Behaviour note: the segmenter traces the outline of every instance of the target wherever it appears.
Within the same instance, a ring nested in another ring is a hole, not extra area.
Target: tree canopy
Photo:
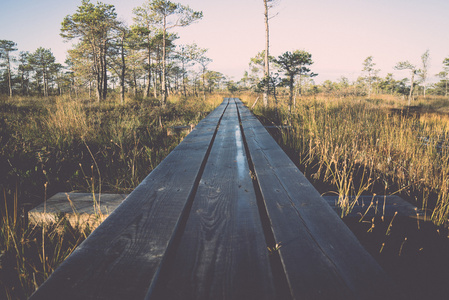
[[[11,72],[11,59],[10,52],[17,51],[17,45],[15,42],[7,40],[0,40],[0,57],[4,62],[0,64],[0,66],[4,66],[7,68],[7,72],[9,96],[12,97],[13,89],[12,91]]]
[[[293,94],[294,80],[295,76],[299,75],[303,75],[316,76],[317,74],[311,72],[311,70],[307,67],[313,64],[312,56],[309,52],[302,50],[296,50],[292,52],[287,51],[272,60],[287,77],[289,89],[290,89],[289,108],[290,112],[293,104]]]
[[[99,2],[95,5],[88,0],[82,0],[82,4],[78,8],[75,14],[66,16],[63,21],[60,35],[65,39],[70,40],[79,38],[81,46],[79,49],[90,49],[88,54],[92,61],[92,72],[96,79],[97,95],[98,100],[107,98],[108,75],[107,68],[108,64],[107,60],[108,54],[108,50],[110,46],[109,42],[112,38],[118,25],[117,16],[114,5],[106,4]]]
[[[167,71],[166,64],[166,53],[167,55],[166,42],[167,30],[176,27],[183,27],[187,26],[203,17],[203,13],[200,11],[195,11],[188,6],[165,0],[149,0],[141,7],[136,9],[135,12],[137,16],[137,20],[145,20],[163,33],[162,42],[162,83],[161,81],[162,89],[162,97],[161,101],[162,105],[165,105],[167,96],[166,75]]]

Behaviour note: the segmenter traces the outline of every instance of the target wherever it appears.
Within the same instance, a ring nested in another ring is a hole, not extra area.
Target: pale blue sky
[[[342,75],[354,80],[361,75],[362,63],[366,57],[373,56],[381,75],[394,72],[396,80],[408,77],[407,71],[396,71],[392,68],[398,61],[407,60],[417,65],[421,64],[420,57],[426,50],[430,50],[431,63],[430,76],[440,72],[442,59],[449,56],[449,0],[316,0],[312,1],[280,0],[278,5],[272,11],[279,14],[270,21],[271,55],[278,55],[288,50],[303,49],[310,52],[315,63],[312,67],[313,71],[320,74],[315,81],[321,82],[327,79],[336,80]],[[263,0],[230,0],[226,1],[210,0],[177,0],[196,10],[203,10],[204,19],[186,28],[176,29],[180,36],[178,43],[190,44],[195,41],[200,47],[209,49],[208,56],[214,60],[209,66],[213,70],[219,71],[238,80],[248,68],[249,59],[264,48]],[[59,34],[62,20],[66,15],[74,13],[82,0],[0,0],[0,38],[15,41],[21,51],[34,51],[39,47],[50,48],[60,63],[64,62],[66,50],[70,47],[70,43],[64,43]],[[132,25],[132,8],[142,5],[143,0],[103,0],[104,3],[113,4],[119,17]]]

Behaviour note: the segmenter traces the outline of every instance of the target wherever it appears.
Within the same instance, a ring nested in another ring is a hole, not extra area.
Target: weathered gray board
[[[69,193],[61,192],[56,194],[43,203],[28,212],[28,217],[31,225],[36,225],[47,224],[45,225],[56,224],[63,217],[69,221],[72,226],[87,225],[94,229],[111,213],[121,204],[128,194],[95,194],[95,200],[99,205],[100,210],[95,208],[94,195],[91,193]],[[356,217],[358,218],[386,217],[392,217],[397,213],[397,217],[405,217],[425,219],[424,212],[418,209],[398,196],[387,196],[378,195],[374,196],[360,196],[354,206],[351,212],[345,217],[350,218]],[[338,200],[338,196],[322,196],[339,216],[341,212],[337,205]],[[354,200],[353,196],[350,201]]]
[[[55,224],[60,221],[63,217],[70,222],[71,226],[82,226],[89,225],[90,229],[95,229],[102,221],[120,205],[127,196],[127,194],[113,194],[71,193],[60,192],[56,194],[43,203],[28,212],[28,216],[30,224],[35,225],[50,225]],[[374,196],[360,196],[357,200],[351,212],[345,217],[350,218],[356,217],[358,218],[386,217],[392,217],[397,213],[397,217],[405,217],[425,219],[424,212],[418,209],[398,196],[387,196],[378,195]],[[338,200],[338,196],[322,196],[339,216],[341,212],[337,205]],[[354,196],[349,200],[354,202]],[[95,203],[99,204],[96,208]]]
[[[392,217],[397,214],[398,217],[405,217],[425,219],[425,215],[423,211],[420,210],[400,197],[395,195],[389,196],[378,195],[374,196],[361,196],[355,201],[355,197],[349,197],[350,202],[357,201],[356,202],[352,210],[346,217],[383,217]],[[340,215],[341,211],[337,205],[339,196],[322,196],[334,210]]]
[[[193,129],[196,126],[192,124],[189,125],[181,126],[171,126],[167,128],[167,135],[169,136],[175,134],[179,134],[184,132],[185,133],[190,133]]]
[[[87,225],[94,230],[106,217],[120,205],[127,196],[127,194],[71,193],[59,192],[44,202],[28,212],[28,216],[30,224],[40,225],[42,224],[46,225],[55,224],[63,218],[69,221],[72,227],[79,226],[83,227]]]

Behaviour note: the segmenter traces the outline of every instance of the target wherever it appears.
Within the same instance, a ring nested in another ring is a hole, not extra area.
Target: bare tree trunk
[[[101,90],[100,92],[101,87],[100,84],[102,83],[97,83],[96,88],[96,94],[97,102],[100,103],[101,95]]]
[[[298,80],[299,85],[297,89],[294,91],[296,91],[295,94],[293,105],[294,108],[296,108],[296,97],[299,96],[297,97],[302,97],[302,77],[303,77],[300,73],[299,78],[299,82]]]
[[[293,105],[294,108],[296,108],[296,101],[298,93],[298,90],[300,89],[294,89]]]
[[[43,70],[43,81],[44,93],[44,97],[48,97],[48,84],[46,71],[45,68],[46,68],[44,65]]]
[[[124,104],[125,94],[125,86],[124,82],[125,82],[124,78],[124,74],[125,70],[123,70],[121,75],[120,82],[120,103],[123,104]]]
[[[447,97],[447,77],[446,79],[446,88],[444,92],[444,96]]]
[[[21,94],[23,95],[27,94],[25,92],[25,76],[23,71],[21,74],[21,86],[20,91],[21,89]],[[10,98],[12,95],[12,90],[10,90]]]
[[[156,70],[153,77],[153,95],[156,100],[158,96],[157,91],[157,73],[158,71]]]
[[[146,97],[150,95],[151,77],[151,53],[150,40],[150,36],[148,39],[148,45],[149,43],[148,50],[148,84],[146,88],[145,94],[145,98]]]
[[[183,91],[184,97],[187,97],[186,81],[186,80],[184,72],[183,74],[182,83],[183,87]]]
[[[10,59],[9,52],[7,52],[7,74],[8,78],[9,92],[9,97],[12,97],[13,93],[11,79],[11,72]]]
[[[426,97],[427,86],[427,82],[429,63],[429,56],[430,58],[429,50],[425,50],[427,51],[421,56],[422,64],[422,68],[420,74],[421,80],[422,78],[423,88],[423,95],[425,99]]]
[[[181,77],[182,83],[182,92],[184,97],[187,97],[186,84],[186,78],[185,63],[183,58],[182,63],[182,79]],[[184,50],[183,53],[181,54],[184,54]]]
[[[289,103],[288,107],[289,109],[289,115],[291,115],[293,103],[294,84],[294,76],[290,75],[289,84],[290,95],[289,96]]]
[[[96,77],[96,87],[95,85],[96,91],[96,95],[97,101],[99,104],[101,97],[101,89],[102,85],[101,70],[101,58],[100,60],[101,54],[96,52],[98,51],[98,50],[96,46],[94,46],[93,51],[93,66]]]
[[[206,101],[206,92],[205,77],[205,73],[206,69],[207,68],[203,67],[202,76],[203,92],[203,100]]]
[[[269,19],[268,0],[264,0],[264,4],[265,12],[264,10],[265,24],[265,30],[266,40],[265,55],[264,64],[265,62],[264,68],[265,86],[263,94],[263,103],[264,107],[268,107],[269,81],[269,60],[268,62],[269,56]]]
[[[107,46],[105,41],[103,52],[104,50],[103,57],[103,95],[103,100],[106,100],[107,96],[107,90],[108,86],[107,79],[107,62],[106,58],[107,54]]]
[[[163,21],[164,22],[163,27],[164,25],[163,32],[163,40],[162,59],[162,79],[161,86],[162,100],[161,102],[163,106],[165,106],[167,98],[166,81],[166,16],[164,16]]]
[[[411,85],[409,96],[408,103],[409,106],[411,106],[411,100],[413,96],[414,86],[414,82],[415,70],[412,70]]]

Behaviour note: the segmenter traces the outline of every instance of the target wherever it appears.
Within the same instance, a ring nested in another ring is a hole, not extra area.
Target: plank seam
[[[254,167],[244,131],[240,115],[240,111],[237,102],[235,102],[238,114],[239,124],[246,156],[251,174],[253,185],[255,191],[258,210],[261,221],[266,243],[269,246],[275,247],[276,242],[273,231],[271,229],[271,222],[266,209],[261,191]],[[290,286],[283,267],[279,252],[276,251],[270,254],[270,263],[274,280],[277,296],[281,299],[293,299],[293,298]]]
[[[171,263],[174,259],[182,237],[184,233],[187,221],[189,217],[198,188],[201,179],[217,134],[222,119],[229,105],[229,98],[228,102],[219,119],[210,143],[200,167],[199,171],[195,179],[192,189],[177,225],[176,226],[174,233],[167,247],[167,249],[158,269],[155,274],[154,278],[151,283],[147,292],[145,299],[152,299],[153,294],[157,286],[159,277],[162,277],[164,273],[164,268],[166,265]]]

